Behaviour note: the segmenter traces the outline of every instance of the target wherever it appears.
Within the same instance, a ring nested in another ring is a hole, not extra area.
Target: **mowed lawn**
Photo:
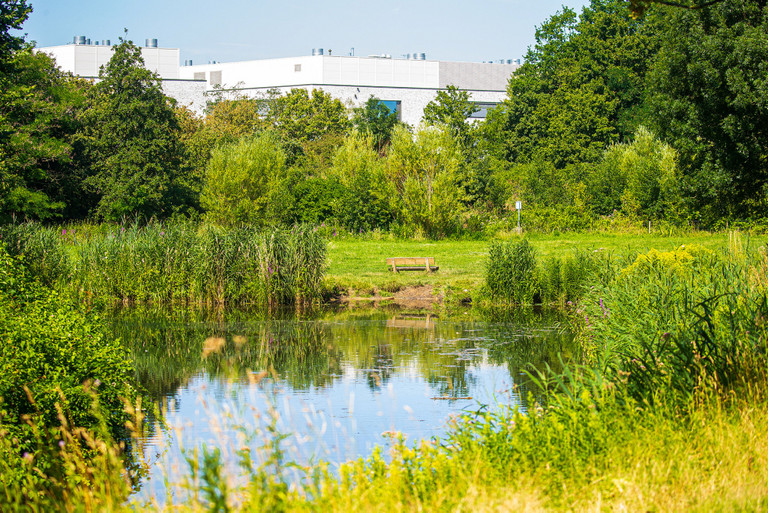
[[[331,239],[328,246],[329,268],[326,274],[328,285],[357,290],[359,295],[372,293],[374,289],[385,291],[396,287],[428,284],[438,287],[448,286],[455,289],[473,289],[482,284],[490,241],[457,240],[431,241],[399,240],[366,240],[353,238]],[[653,248],[660,250],[671,250],[683,244],[697,244],[713,249],[727,247],[729,235],[724,233],[696,232],[678,236],[664,236],[644,234],[567,234],[556,236],[532,235],[528,239],[537,250],[540,258],[555,256],[564,257],[579,249],[589,251],[600,251],[615,255],[620,255],[629,252],[643,252]],[[416,271],[393,273],[386,266],[387,257],[433,257],[440,268],[437,272],[429,273]],[[756,236],[751,239],[752,246],[766,245],[767,236]]]

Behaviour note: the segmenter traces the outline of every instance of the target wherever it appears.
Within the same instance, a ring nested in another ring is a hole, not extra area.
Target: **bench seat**
[[[434,257],[394,257],[392,258],[387,258],[386,262],[393,272],[406,271],[424,271],[431,272],[436,271],[440,268],[435,265]]]

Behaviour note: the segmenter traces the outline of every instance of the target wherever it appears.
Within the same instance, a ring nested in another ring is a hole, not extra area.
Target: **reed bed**
[[[185,221],[167,223],[151,222],[145,225],[135,223],[96,229],[87,225],[64,228],[52,228],[30,223],[4,226],[0,232],[0,237],[12,254],[21,255],[33,263],[31,271],[45,282],[75,293],[80,298],[133,302],[220,304],[224,303],[269,305],[307,303],[320,297],[322,278],[326,268],[326,243],[309,227],[279,228],[261,230],[248,226],[227,229]]]

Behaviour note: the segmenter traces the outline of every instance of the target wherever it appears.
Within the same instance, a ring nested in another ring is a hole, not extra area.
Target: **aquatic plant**
[[[262,230],[247,226],[224,228],[179,220],[166,223],[152,222],[146,224],[132,223],[117,225],[81,237],[70,236],[64,228],[60,237],[55,230],[30,223],[6,226],[0,235],[7,246],[34,263],[33,273],[42,279],[82,298],[131,302],[277,304],[290,304],[314,301],[320,296],[322,278],[326,267],[326,246],[323,239],[307,227],[299,226],[289,229],[277,228]]]
[[[504,301],[521,304],[532,304],[540,287],[538,280],[537,255],[535,250],[526,238],[516,242],[510,241],[506,243],[498,242],[492,242],[489,249],[488,263],[486,269],[486,284],[492,298]]]

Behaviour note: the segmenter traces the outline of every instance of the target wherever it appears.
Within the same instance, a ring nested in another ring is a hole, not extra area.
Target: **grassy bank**
[[[476,291],[484,281],[489,245],[489,240],[446,240],[438,241],[392,240],[385,238],[379,240],[331,237],[328,246],[328,268],[325,281],[328,289],[353,290],[356,295],[370,295],[375,291],[380,291],[382,295],[402,287],[430,284],[446,294],[465,295],[464,290]],[[527,237],[542,259],[553,257],[565,258],[579,251],[600,252],[608,255],[633,254],[645,252],[652,248],[666,250],[693,243],[710,248],[722,247],[727,241],[727,233],[692,232],[686,235],[670,236],[639,234],[591,234],[531,235]],[[410,272],[393,273],[386,267],[386,257],[433,257],[440,268],[436,273]],[[757,238],[764,241],[766,237]]]

